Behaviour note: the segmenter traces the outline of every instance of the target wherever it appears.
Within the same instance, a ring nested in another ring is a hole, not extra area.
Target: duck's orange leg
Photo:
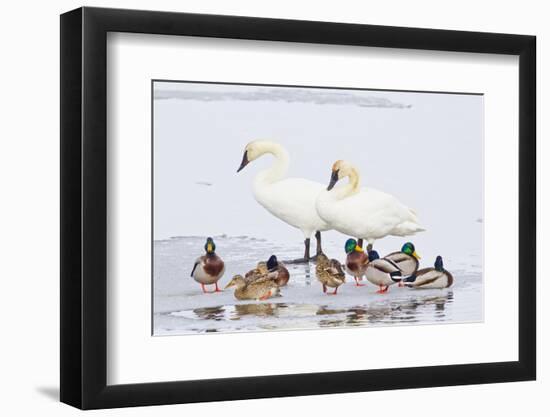
[[[337,293],[338,287],[336,287],[332,293],[327,293],[327,295],[337,295]]]
[[[223,292],[221,291],[223,290],[219,289],[217,281],[215,284],[215,288],[214,292]]]
[[[260,297],[259,300],[267,300],[269,297],[270,299],[271,293],[272,295],[271,290],[269,291]]]
[[[354,285],[358,287],[365,286],[365,284],[363,284],[359,283],[358,277],[354,277],[356,284]]]
[[[209,294],[207,293],[213,293],[217,291],[221,291],[217,286],[217,282],[216,284],[216,290],[212,291],[208,291],[206,288],[205,284],[201,284],[202,289],[203,293]]]
[[[382,294],[387,292],[389,288],[389,286],[387,286],[379,285],[379,290],[377,292],[378,294]]]

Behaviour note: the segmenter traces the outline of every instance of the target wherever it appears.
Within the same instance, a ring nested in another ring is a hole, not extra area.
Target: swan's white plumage
[[[270,184],[258,181],[255,181],[253,190],[254,196],[258,203],[276,217],[282,220],[288,224],[301,230],[306,238],[310,237],[317,230],[321,231],[328,230],[328,226],[319,216],[316,211],[315,202],[318,195],[323,189],[323,185],[305,179],[297,178],[286,178]]]
[[[285,178],[288,170],[289,160],[288,154],[282,146],[276,143],[268,141],[255,141],[248,144],[246,148],[249,160],[253,160],[267,153],[275,156],[275,161],[271,167],[257,174],[254,180],[253,193],[256,201],[272,214],[286,223],[301,230],[306,238],[310,238],[315,231],[324,231],[330,228],[319,216],[316,209],[316,199],[318,195],[324,188],[323,184],[300,178]]]
[[[353,166],[341,168],[342,176],[350,176],[350,183],[343,186],[336,187],[329,191],[325,190],[320,193],[316,201],[316,208],[320,217],[334,229],[346,235],[364,239],[372,244],[376,240],[388,236],[408,236],[424,230],[418,223],[418,219],[414,211],[403,204],[393,196],[384,192],[371,188],[359,188],[359,174]]]

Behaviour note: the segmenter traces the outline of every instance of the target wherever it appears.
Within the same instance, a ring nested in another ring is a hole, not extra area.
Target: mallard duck
[[[277,257],[273,254],[267,261],[268,278],[273,279],[278,286],[286,286],[288,282],[290,277],[289,272],[285,265],[278,261]]]
[[[412,242],[407,242],[402,246],[401,251],[388,254],[384,258],[392,261],[401,269],[403,276],[407,276],[412,275],[418,270],[420,256],[416,252],[415,247]]]
[[[405,286],[413,288],[442,289],[450,287],[453,283],[454,279],[451,273],[444,269],[442,257],[437,255],[433,268],[424,268],[419,270],[413,275],[404,279]]]
[[[244,277],[246,282],[249,283],[256,281],[260,279],[266,278],[268,273],[267,263],[264,261],[260,261],[255,268],[247,272],[246,273]]]
[[[353,276],[357,286],[363,286],[366,285],[358,282],[362,281],[368,264],[369,260],[368,256],[362,248],[360,247],[355,239],[348,239],[345,244],[345,251],[347,255],[346,260],[346,270],[349,274]]]
[[[286,267],[278,261],[276,256],[272,255],[267,262],[262,261],[258,262],[257,267],[247,272],[244,277],[246,282],[249,283],[267,279],[271,280],[279,286],[285,286],[289,280],[289,273]]]
[[[327,287],[334,288],[334,292],[328,294],[332,295],[336,295],[339,286],[345,282],[345,274],[339,261],[327,258],[327,256],[322,253],[317,256],[316,273],[317,278],[321,283],[323,288],[323,292],[327,293]]]
[[[218,287],[218,282],[225,272],[225,266],[223,261],[215,252],[216,246],[212,238],[208,237],[204,247],[206,254],[196,259],[190,275],[194,280],[200,284],[204,293],[214,292],[218,292],[222,291]],[[215,291],[207,291],[204,285],[211,285],[215,285]]]
[[[246,279],[241,275],[235,275],[229,283],[225,287],[225,289],[232,287],[235,287],[234,296],[239,300],[265,300],[279,294],[279,288],[274,281],[267,279],[263,279],[247,283]]]
[[[286,178],[289,165],[289,153],[279,144],[271,141],[257,140],[246,144],[241,164],[237,171],[238,173],[251,162],[267,154],[273,155],[274,159],[273,165],[269,168],[258,173],[254,179],[253,194],[257,202],[273,215],[288,224],[302,231],[304,238],[304,257],[293,262],[310,262],[310,240],[314,232],[317,242],[317,254],[322,253],[321,242],[321,232],[330,229],[317,213],[315,206],[316,197],[323,188],[322,184],[302,178]]]
[[[375,240],[388,236],[408,236],[424,230],[419,224],[417,216],[413,210],[403,204],[392,195],[370,188],[360,188],[360,177],[358,169],[348,162],[340,160],[333,163],[331,179],[326,191],[321,191],[316,200],[316,207],[318,215],[327,223],[328,227],[347,235],[362,239],[366,239],[368,243],[367,250],[370,251]],[[349,182],[343,186],[334,187],[337,182],[345,178],[349,177]]]
[[[384,258],[379,258],[379,255],[376,250],[369,251],[369,262],[366,271],[366,277],[369,282],[379,287],[378,293],[383,293],[387,292],[390,286],[402,280],[402,273],[399,267],[391,260]]]

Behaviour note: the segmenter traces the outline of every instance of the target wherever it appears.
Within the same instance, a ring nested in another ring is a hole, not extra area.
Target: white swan
[[[359,170],[348,162],[339,160],[333,164],[331,180],[327,190],[320,193],[316,201],[316,208],[319,216],[334,229],[346,235],[367,240],[370,251],[375,240],[388,236],[408,236],[424,230],[418,223],[418,219],[414,211],[404,205],[391,195],[371,188],[360,188]],[[346,177],[350,178],[348,184],[334,188],[336,182]]]
[[[305,238],[304,242],[305,248],[303,261],[310,261],[310,237],[314,232],[317,240],[317,254],[322,253],[321,242],[321,231],[329,230],[328,225],[318,216],[315,204],[317,196],[324,188],[323,184],[300,178],[285,178],[288,170],[289,158],[287,151],[278,143],[257,140],[249,143],[245,148],[242,162],[237,172],[241,171],[248,163],[266,154],[270,154],[275,157],[275,161],[269,169],[262,171],[255,176],[253,187],[253,194],[258,203],[275,216],[290,225],[301,230]]]

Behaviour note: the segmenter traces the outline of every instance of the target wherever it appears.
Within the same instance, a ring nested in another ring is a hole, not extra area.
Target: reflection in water
[[[310,263],[304,264],[288,264],[287,267],[289,269],[290,275],[294,284],[306,286],[311,286],[314,279],[315,279],[314,270],[312,275],[312,269]]]
[[[445,319],[446,310],[453,301],[453,292],[450,291],[440,295],[420,296],[395,300],[384,300],[373,302],[369,305],[358,305],[351,307],[339,307],[301,303],[265,302],[210,307],[179,311],[167,314],[171,317],[192,320],[208,321],[212,325],[205,328],[200,332],[233,331],[247,329],[251,327],[269,330],[288,328],[326,328],[373,325],[393,323],[415,323],[425,321],[429,318],[433,321],[441,321]],[[227,323],[235,323],[238,327],[233,327]]]
[[[192,310],[198,318],[208,320],[222,320],[224,315],[225,310],[223,306],[218,306],[214,307],[199,308]]]
[[[251,315],[260,317],[265,316],[274,316],[276,312],[281,306],[283,304],[276,304],[260,303],[258,304],[243,304],[234,306],[235,310],[235,314],[229,319],[233,320],[237,320],[241,317]]]
[[[306,285],[309,286],[311,285],[312,279],[310,264],[308,262],[305,266],[304,271]]]

